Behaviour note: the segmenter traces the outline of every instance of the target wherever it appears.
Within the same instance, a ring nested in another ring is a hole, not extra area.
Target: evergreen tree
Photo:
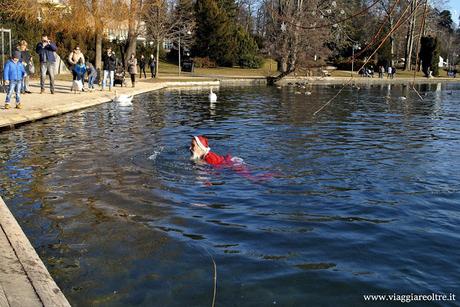
[[[231,66],[239,64],[245,67],[259,67],[261,62],[257,55],[258,49],[254,39],[247,31],[237,24],[237,17],[236,19],[237,7],[234,0],[197,0],[195,5],[196,29],[196,41],[193,50],[194,55],[202,57],[208,57],[216,62],[219,66]]]
[[[259,68],[262,64],[262,58],[258,54],[258,48],[257,44],[255,40],[242,26],[238,26],[236,33],[236,37],[238,42],[238,62],[239,66],[249,68]]]
[[[440,51],[439,50],[440,46],[439,46],[437,38],[431,36],[421,37],[421,42],[420,57],[422,64],[422,70],[427,78],[429,74],[430,69],[435,77],[439,75],[439,66],[438,68],[439,60],[439,55]]]
[[[221,65],[225,62],[222,58],[231,58],[231,56],[225,54],[228,52],[231,53],[231,50],[225,50],[227,41],[231,39],[231,25],[225,13],[219,8],[218,3],[214,0],[198,0],[195,5],[195,14],[197,23],[196,34],[196,42],[193,50],[195,55],[203,57],[208,57],[216,61]]]

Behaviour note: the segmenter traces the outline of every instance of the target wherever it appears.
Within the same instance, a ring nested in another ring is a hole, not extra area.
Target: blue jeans
[[[114,80],[114,71],[103,70],[103,76],[102,89],[104,90],[106,86],[107,80],[109,77],[109,89],[111,90],[113,86]]]
[[[88,88],[94,89],[94,82],[96,78],[96,76],[92,76],[91,74],[88,78]]]
[[[29,75],[27,75],[22,79],[21,86],[21,92],[24,93],[25,91],[29,91]]]
[[[19,104],[20,102],[20,98],[21,86],[22,80],[10,80],[9,87],[7,93],[6,99],[5,100],[5,104],[9,104],[10,102],[11,97],[14,91],[16,95],[16,104]]]

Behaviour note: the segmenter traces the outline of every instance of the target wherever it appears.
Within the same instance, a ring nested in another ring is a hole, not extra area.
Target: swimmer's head
[[[208,145],[208,140],[206,137],[202,136],[193,136],[190,148],[191,154],[191,159],[194,160],[199,160],[203,159],[206,154],[210,152],[210,148]]]

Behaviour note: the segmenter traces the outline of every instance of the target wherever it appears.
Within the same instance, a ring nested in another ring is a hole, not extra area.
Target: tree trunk
[[[95,63],[95,68],[101,70],[102,68],[102,31],[97,31],[96,36],[96,43],[95,50],[96,48]]]
[[[155,78],[158,78],[159,74],[159,62],[160,64],[159,57],[160,41],[161,40],[157,40],[156,53],[156,61],[155,72],[156,70]]]
[[[390,59],[390,63],[393,68],[394,64],[394,37],[392,33],[389,38],[390,40],[390,54],[391,58]],[[392,16],[390,16],[389,19],[389,23],[390,29],[393,29],[394,20]]]
[[[415,8],[416,10],[417,0],[412,0],[411,5],[411,13],[413,14],[410,20],[406,39],[405,58],[404,70],[409,71],[411,70],[411,63],[413,46],[414,38],[414,34],[416,19],[416,15],[414,12]]]
[[[125,51],[124,63],[123,63],[126,68],[126,66],[127,62],[131,55],[136,53],[137,39],[137,35],[134,30],[131,33],[131,28],[128,33],[127,43],[127,47]]]
[[[130,9],[128,21],[128,36],[125,51],[125,55],[123,59],[124,63],[123,64],[125,68],[127,63],[127,62],[131,55],[131,54],[136,52],[137,39],[136,22],[136,18],[138,10],[138,1],[136,0],[131,0],[130,3]]]

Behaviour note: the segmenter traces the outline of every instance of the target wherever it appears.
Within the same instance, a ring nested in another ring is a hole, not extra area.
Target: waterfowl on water
[[[212,90],[212,88],[210,88],[210,92],[208,96],[209,101],[212,102],[216,102],[217,100],[217,96]]]
[[[115,91],[115,96],[112,100],[112,101],[117,103],[120,105],[124,106],[128,106],[132,105],[132,103],[133,95],[118,95],[117,91]]]

